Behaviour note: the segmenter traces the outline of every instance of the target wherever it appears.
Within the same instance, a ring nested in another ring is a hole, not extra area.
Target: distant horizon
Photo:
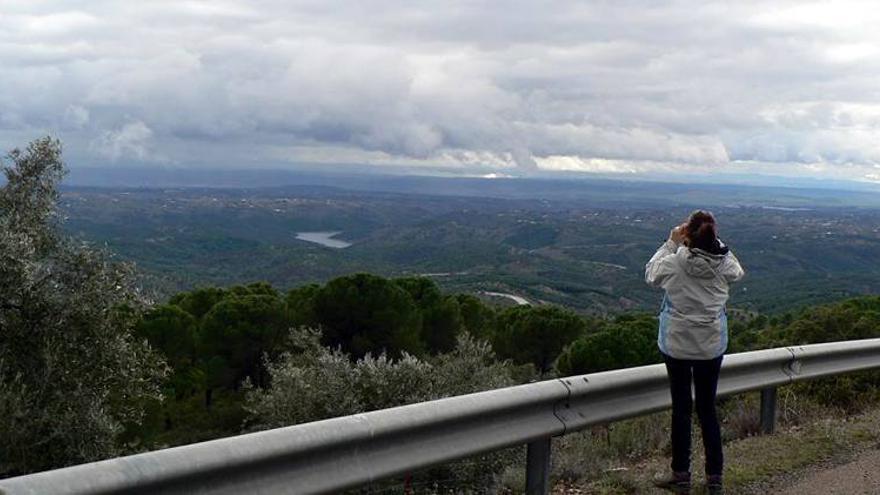
[[[499,174],[495,172],[473,172],[401,167],[378,167],[366,165],[340,164],[330,167],[314,164],[306,164],[298,167],[285,166],[281,167],[199,166],[91,165],[69,166],[69,175],[64,182],[69,185],[96,186],[103,184],[113,187],[138,187],[138,183],[126,183],[124,177],[129,176],[143,179],[149,177],[166,179],[163,184],[173,184],[176,180],[183,184],[187,183],[187,177],[200,176],[208,181],[204,184],[191,187],[268,187],[284,185],[269,181],[264,185],[237,185],[227,181],[235,177],[249,178],[260,184],[260,176],[291,177],[302,176],[415,178],[509,180],[533,180],[557,182],[574,182],[607,181],[629,183],[680,184],[695,184],[711,186],[733,186],[851,191],[858,192],[880,192],[880,182],[839,179],[835,180],[764,174],[666,174],[654,173],[626,174],[580,172],[542,172]],[[225,180],[215,174],[227,175]],[[187,176],[173,178],[174,174]]]

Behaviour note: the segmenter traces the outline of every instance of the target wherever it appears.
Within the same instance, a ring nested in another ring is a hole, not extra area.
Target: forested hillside
[[[281,291],[361,271],[390,277],[429,276],[448,292],[476,293],[486,291],[514,294],[536,303],[549,302],[591,314],[614,314],[632,309],[654,311],[660,298],[642,282],[643,265],[667,234],[699,204],[693,190],[659,184],[650,187],[680,191],[675,195],[616,200],[592,192],[560,198],[498,198],[343,190],[338,188],[298,186],[256,189],[69,189],[61,196],[67,231],[79,238],[107,246],[122,258],[136,262],[158,301],[198,286],[223,286],[266,280]],[[880,291],[880,210],[839,206],[829,199],[796,196],[798,191],[753,188],[738,194],[735,186],[718,193],[731,203],[707,200],[719,220],[721,235],[741,260],[749,276],[733,291],[732,308],[771,313]],[[333,248],[296,239],[302,232],[338,232],[335,238],[351,244],[348,248]],[[525,191],[531,186],[527,181],[517,187]]]
[[[660,361],[655,342],[657,323],[654,313],[634,310],[592,314],[533,299],[534,304],[500,305],[492,297],[442,287],[434,277],[412,275],[391,277],[359,272],[284,289],[267,282],[208,286],[175,293],[158,304],[143,297],[132,266],[114,261],[115,255],[66,236],[57,209],[59,182],[63,174],[59,143],[47,138],[11,155],[0,197],[0,291],[0,473],[10,475],[151,449],[560,376],[642,365]],[[880,296],[867,296],[824,305],[810,305],[808,292],[800,309],[764,315],[740,299],[743,309],[731,311],[731,352],[778,346],[880,336]],[[854,411],[878,401],[877,373],[863,373],[797,386],[798,403]],[[508,452],[482,458],[469,466],[422,474],[430,480],[490,486],[507,466],[520,462]],[[538,244],[574,235],[583,224],[558,230],[536,222],[517,226],[520,235],[494,235],[505,243],[523,246],[516,256],[553,256]],[[874,241],[855,214],[835,224],[869,253]],[[792,261],[794,267],[822,267],[824,263],[848,263],[852,270],[867,266],[867,256],[845,260]],[[423,231],[424,246],[435,245],[461,227]],[[603,250],[605,263],[624,260],[632,267],[641,259],[625,251]],[[626,230],[619,226],[602,234],[609,243],[626,243]],[[635,228],[647,251],[655,227]],[[811,239],[811,220],[787,235]],[[753,224],[779,220],[753,212],[745,217]],[[731,238],[747,238],[736,222],[730,222]],[[742,241],[743,262],[748,266],[750,244]],[[827,249],[820,239],[799,249]],[[495,221],[479,215],[487,229],[497,227]],[[789,256],[758,249],[764,258]],[[763,267],[760,256],[751,259],[756,273]],[[259,250],[247,257],[258,265]],[[640,444],[632,448],[641,453],[650,447]],[[736,428],[731,434],[747,434],[749,430]]]

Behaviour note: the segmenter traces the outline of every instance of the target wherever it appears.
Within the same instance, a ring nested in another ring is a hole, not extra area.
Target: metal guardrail
[[[415,470],[506,447],[528,444],[527,469],[527,493],[548,493],[551,438],[592,426],[659,411],[671,407],[665,366],[651,365],[534,383],[276,429],[75,466],[0,481],[0,494],[47,494],[96,495],[124,493],[214,494],[267,493],[311,494],[336,492]],[[880,367],[880,339],[864,340],[781,348],[729,355],[724,358],[718,390],[720,396],[762,389],[762,429],[771,431],[775,414],[775,387],[802,380]]]

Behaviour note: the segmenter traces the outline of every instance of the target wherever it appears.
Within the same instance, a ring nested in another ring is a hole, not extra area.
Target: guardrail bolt
[[[549,495],[550,486],[551,438],[547,437],[533,441],[527,445],[526,495]]]
[[[761,389],[760,422],[760,430],[762,434],[771,434],[775,431],[776,415],[777,391],[775,387]]]

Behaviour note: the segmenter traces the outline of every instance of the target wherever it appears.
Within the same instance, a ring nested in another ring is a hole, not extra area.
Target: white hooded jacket
[[[646,265],[645,277],[647,284],[665,289],[665,295],[659,318],[658,346],[663,353],[676,359],[700,360],[713,359],[723,354],[727,350],[728,339],[725,306],[729,296],[729,284],[743,278],[744,272],[735,256],[724,247],[724,254],[713,254],[700,249],[690,249],[669,240],[659,248]]]

